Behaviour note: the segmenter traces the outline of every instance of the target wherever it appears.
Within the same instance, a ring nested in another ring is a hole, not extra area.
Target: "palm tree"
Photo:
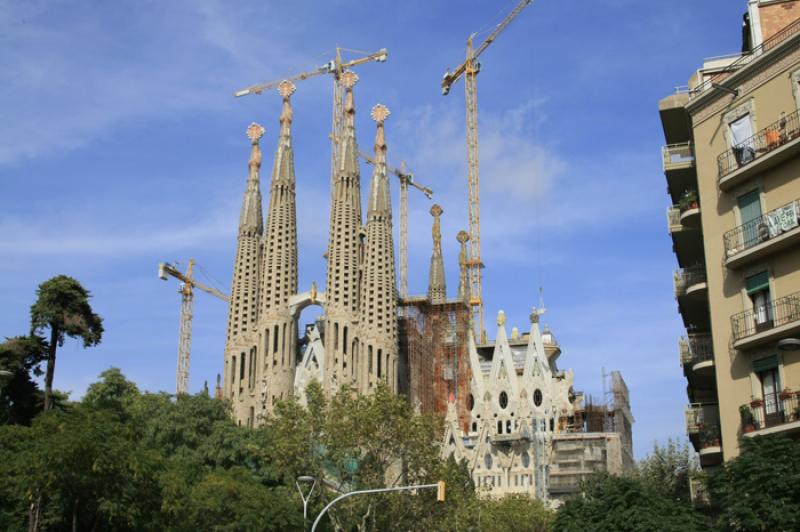
[[[44,411],[53,407],[52,390],[57,347],[62,345],[66,336],[73,338],[81,338],[85,347],[97,345],[101,339],[103,331],[102,318],[94,313],[88,301],[91,295],[77,280],[65,275],[58,275],[40,285],[37,291],[37,299],[31,308],[31,328],[33,333],[40,333],[49,328],[50,332],[50,340],[48,346],[44,396]]]

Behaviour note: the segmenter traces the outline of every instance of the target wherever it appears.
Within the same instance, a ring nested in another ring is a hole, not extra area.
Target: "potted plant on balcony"
[[[779,399],[783,401],[791,399],[794,394],[788,387],[782,390],[779,395]]]
[[[753,397],[751,401],[750,406],[753,408],[761,408],[763,405],[763,399],[758,397]]]
[[[741,405],[739,409],[742,427],[742,431],[745,433],[749,433],[754,431],[756,429],[755,425],[755,421],[753,413],[751,409],[748,405]]]
[[[716,447],[720,445],[720,431],[718,425],[710,425],[703,428],[700,434],[700,440],[702,448]]]
[[[698,208],[699,205],[698,200],[698,193],[694,190],[686,190],[680,199],[679,204],[679,209],[681,213],[685,212],[686,210]]]

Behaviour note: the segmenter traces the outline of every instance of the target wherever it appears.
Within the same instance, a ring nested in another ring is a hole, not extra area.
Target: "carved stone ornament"
[[[278,85],[278,91],[281,97],[285,99],[289,98],[296,90],[296,87],[291,81],[285,80]]]
[[[341,82],[343,86],[347,89],[352,89],[358,81],[359,79],[358,75],[351,71],[345,71],[341,76]]]
[[[504,326],[506,321],[506,320],[504,312],[502,310],[498,312],[497,321],[497,325],[500,326]]]
[[[380,123],[384,122],[390,115],[390,110],[385,105],[381,104],[377,104],[372,108],[371,115],[372,118],[375,122]]]
[[[265,133],[264,127],[254,122],[247,128],[247,135],[253,144],[256,144]]]

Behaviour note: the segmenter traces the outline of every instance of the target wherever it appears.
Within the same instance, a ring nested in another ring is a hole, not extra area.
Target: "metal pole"
[[[317,517],[312,525],[311,532],[315,531],[317,526],[325,514],[334,504],[343,499],[354,495],[374,493],[389,492],[422,489],[440,488],[437,482],[436,484],[432,484],[409,486],[404,486],[388,488],[380,488],[354,491],[343,494],[333,500],[327,505],[323,509]]]
[[[304,520],[304,525],[303,530],[306,531],[307,519],[307,506],[310,499],[312,493],[316,484],[316,480],[314,480],[310,490],[307,495],[304,495],[302,489],[301,489],[298,481],[296,481],[296,485],[299,492],[301,496],[303,502]]]

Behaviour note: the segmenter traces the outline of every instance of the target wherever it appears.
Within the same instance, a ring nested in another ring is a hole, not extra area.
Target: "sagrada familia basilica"
[[[520,333],[515,327],[508,337],[503,312],[498,315],[495,341],[476,340],[472,327],[466,264],[467,233],[461,231],[456,237],[461,246],[459,286],[456,297],[448,298],[441,245],[441,208],[433,205],[433,244],[427,295],[401,297],[397,296],[390,190],[386,160],[387,146],[384,125],[390,111],[380,103],[372,108],[371,117],[375,121],[374,168],[369,185],[366,218],[362,213],[362,189],[354,120],[356,74],[345,71],[341,80],[345,90],[344,125],[332,186],[325,290],[299,291],[294,159],[291,134],[293,84],[284,81],[278,89],[283,100],[279,135],[269,186],[266,219],[263,214],[260,179],[262,127],[254,123],[246,130],[251,143],[248,179],[240,215],[224,359],[224,379],[219,393],[231,401],[235,418],[243,425],[256,426],[278,400],[295,395],[302,402],[305,387],[314,379],[330,394],[347,384],[359,393],[368,394],[383,380],[394,392],[403,394],[422,412],[444,416],[443,452],[468,461],[477,486],[484,487],[492,494],[525,493],[553,501],[576,490],[582,477],[599,468],[618,473],[632,465],[631,422],[626,386],[618,373],[611,374],[613,400],[594,405],[573,389],[573,372],[559,370],[556,362],[562,352],[551,331],[540,328],[541,310],[532,310],[528,332]],[[299,333],[299,312],[312,304],[322,307],[322,317]]]

